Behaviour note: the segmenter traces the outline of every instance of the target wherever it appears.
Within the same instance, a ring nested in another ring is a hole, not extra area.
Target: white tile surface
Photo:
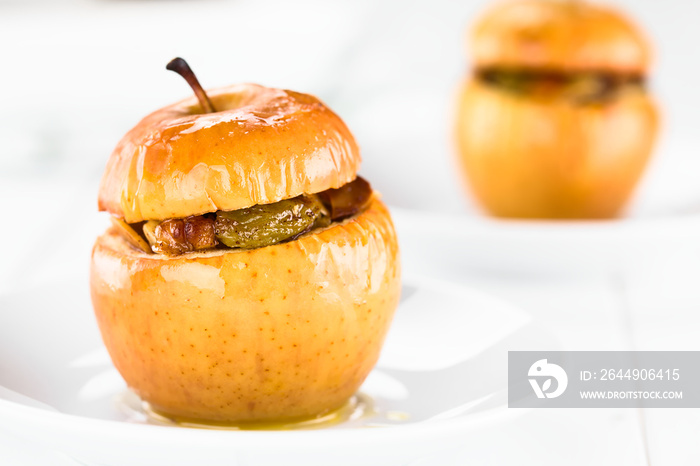
[[[648,409],[646,413],[651,462],[652,466],[691,466],[700,464],[700,446],[698,442],[698,433],[700,433],[700,409]]]

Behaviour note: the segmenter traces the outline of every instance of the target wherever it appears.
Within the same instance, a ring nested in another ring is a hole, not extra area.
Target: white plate
[[[464,443],[468,431],[519,412],[506,408],[507,349],[552,349],[554,342],[523,312],[498,300],[449,283],[422,278],[404,281],[403,297],[379,363],[361,389],[360,396],[364,409],[342,423],[322,429],[281,431],[232,431],[163,426],[143,415],[104,352],[93,317],[85,282],[74,281],[0,297],[0,428],[0,432],[24,438],[42,447],[60,451],[84,464],[117,465],[189,464],[382,465],[403,464]]]
[[[431,201],[417,209],[401,202],[397,196],[386,196],[406,208],[392,208],[406,266],[416,265],[424,272],[454,278],[465,269],[523,273],[584,272],[607,273],[637,268],[641,263],[650,269],[667,258],[687,254],[687,248],[698,247],[700,235],[700,184],[697,180],[700,167],[694,144],[672,144],[663,140],[626,214],[619,219],[604,221],[550,221],[500,220],[488,217],[474,207],[450,198],[441,200],[431,197],[430,191],[439,190],[434,181],[427,180],[416,192]]]

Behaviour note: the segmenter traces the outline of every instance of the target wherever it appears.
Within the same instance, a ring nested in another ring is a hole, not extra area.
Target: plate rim
[[[153,448],[155,439],[163,446],[174,444],[187,448],[205,444],[209,447],[243,451],[269,446],[270,439],[274,439],[276,448],[290,450],[308,449],[322,439],[325,446],[345,446],[349,443],[360,445],[403,442],[412,439],[435,439],[436,435],[443,437],[454,436],[477,427],[497,422],[517,416],[529,410],[512,408],[502,405],[480,412],[447,418],[372,428],[346,428],[276,431],[227,430],[182,428],[87,417],[74,414],[47,410],[0,398],[0,416],[14,426],[19,422],[27,429],[32,425],[40,425],[41,432],[26,438],[54,447],[48,434],[59,429],[64,435],[70,432],[77,440],[87,429],[101,432],[95,436],[106,440],[96,442],[103,445],[113,444],[117,439],[128,440],[130,445],[146,442]],[[486,303],[528,318],[524,326],[535,322],[529,313],[506,300],[475,288],[448,280],[427,275],[413,273],[402,276],[402,286],[419,284],[430,289],[440,291],[448,290],[463,297],[467,295],[470,299]],[[12,292],[0,294],[0,300],[32,292],[30,287]],[[7,422],[0,426],[0,431],[5,429]]]

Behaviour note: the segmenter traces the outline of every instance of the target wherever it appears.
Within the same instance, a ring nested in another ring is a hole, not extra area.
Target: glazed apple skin
[[[473,63],[482,68],[531,69],[580,71],[613,70],[624,73],[645,73],[649,68],[652,58],[651,47],[645,35],[626,15],[611,7],[585,1],[535,0],[513,0],[495,3],[475,25],[468,37],[468,47]]]
[[[618,216],[631,196],[648,162],[657,133],[658,115],[655,103],[646,93],[630,91],[607,103],[579,105],[562,99],[537,99],[501,91],[475,80],[468,80],[460,91],[456,128],[458,161],[471,192],[488,212],[499,217],[567,219],[604,219]]]
[[[208,94],[218,112],[202,114],[196,99],[192,97],[157,110],[145,117],[123,137],[109,158],[100,186],[98,197],[98,208],[130,223],[146,220],[161,220],[198,215],[219,210],[229,211],[291,198],[307,193],[317,193],[330,188],[338,188],[355,179],[361,160],[359,148],[345,123],[318,99],[310,95],[252,84],[237,84],[210,90]]]
[[[171,257],[139,253],[113,231],[99,237],[94,247],[91,265],[91,295],[101,335],[114,363],[130,388],[160,412],[174,417],[217,422],[273,421],[310,417],[338,408],[357,390],[375,364],[400,296],[400,265],[395,232],[388,211],[378,199],[366,211],[352,219],[290,242],[252,250],[230,250]]]

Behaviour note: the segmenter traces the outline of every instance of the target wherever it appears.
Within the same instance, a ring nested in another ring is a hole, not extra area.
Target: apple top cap
[[[252,84],[240,84],[207,91],[217,112],[204,114],[196,98],[192,97],[153,112],[142,120],[122,138],[109,158],[99,189],[98,208],[130,223],[148,220],[160,220],[198,215],[219,210],[234,210],[340,187],[354,179],[361,162],[359,150],[354,138],[342,120],[318,99],[310,95]]]
[[[643,74],[648,70],[651,59],[650,45],[642,32],[620,12],[602,6],[574,0],[517,0],[500,4],[488,11],[476,24],[469,36],[469,49],[475,67],[533,68],[568,71],[604,71]]]

